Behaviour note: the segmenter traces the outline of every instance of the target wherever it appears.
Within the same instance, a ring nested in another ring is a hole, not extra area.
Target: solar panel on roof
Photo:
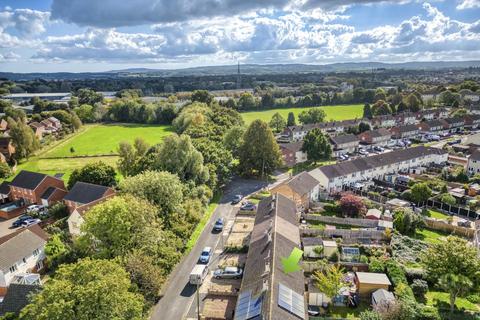
[[[254,318],[260,315],[262,310],[263,295],[256,297],[252,297],[252,290],[242,292],[239,296],[235,313],[235,320],[246,320]]]
[[[278,301],[278,305],[282,308],[290,312],[301,319],[305,319],[305,307],[304,296],[297,293],[288,287],[280,283],[279,286]]]

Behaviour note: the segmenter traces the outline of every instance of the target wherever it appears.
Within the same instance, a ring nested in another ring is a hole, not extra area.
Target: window
[[[39,249],[35,249],[33,252],[33,256],[37,256],[39,253]]]
[[[12,274],[13,273],[16,271],[17,271],[17,267],[16,264],[12,266],[9,268],[9,270]]]
[[[23,258],[22,259],[23,264],[26,264],[27,262],[25,257]]]

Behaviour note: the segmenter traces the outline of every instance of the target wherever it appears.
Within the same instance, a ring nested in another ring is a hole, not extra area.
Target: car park
[[[241,195],[235,195],[231,202],[231,204],[235,204],[240,203],[243,198],[243,196]]]
[[[222,218],[218,218],[215,222],[213,228],[214,231],[222,231],[224,226],[224,219]]]
[[[243,270],[241,268],[235,267],[227,267],[223,269],[218,269],[214,271],[213,276],[217,279],[237,279],[241,278],[243,274]]]
[[[199,262],[203,264],[208,264],[209,261],[212,254],[212,248],[210,247],[205,247],[202,251],[199,258]]]
[[[20,227],[24,221],[34,219],[31,216],[27,215],[23,215],[19,217],[18,216],[17,220],[16,220],[12,223],[12,227],[17,228],[15,227]]]
[[[36,224],[40,223],[42,221],[39,219],[26,219],[28,220],[24,220],[21,224],[21,227],[24,228],[29,227]]]

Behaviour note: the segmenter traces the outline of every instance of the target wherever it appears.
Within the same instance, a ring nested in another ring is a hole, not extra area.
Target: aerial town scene
[[[264,1],[188,0],[0,0],[0,320],[321,320],[344,319],[373,320],[480,320],[480,0],[268,0]]]

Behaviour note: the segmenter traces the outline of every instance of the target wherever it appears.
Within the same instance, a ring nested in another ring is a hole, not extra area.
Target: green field
[[[140,137],[150,144],[155,144],[160,142],[162,138],[171,133],[171,126],[128,124],[116,125],[93,125],[85,126],[85,130],[46,153],[41,157],[67,157],[83,155],[102,155],[115,154],[118,146],[119,142],[124,141],[133,142],[135,138]],[[73,147],[74,151],[73,154],[70,149]]]
[[[325,121],[336,120],[343,120],[359,118],[363,117],[363,105],[359,104],[354,105],[347,105],[325,106],[319,107],[324,110],[327,116]],[[257,119],[259,119],[269,122],[274,113],[279,112],[286,120],[289,112],[294,112],[297,119],[299,113],[302,111],[310,109],[311,108],[281,108],[279,109],[272,109],[261,111],[253,111],[241,113],[242,116],[246,124],[248,124]]]
[[[124,141],[132,142],[137,137],[141,137],[146,141],[151,144],[159,143],[163,138],[172,132],[170,126],[152,125],[140,125],[117,124],[113,125],[85,125],[80,132],[70,137],[51,147],[41,151],[37,156],[31,158],[27,161],[22,162],[18,165],[17,172],[22,169],[50,174],[60,173],[64,173],[64,180],[67,181],[72,171],[89,163],[102,161],[115,167],[118,157],[115,155],[119,142]],[[73,147],[75,152],[69,151]]]

